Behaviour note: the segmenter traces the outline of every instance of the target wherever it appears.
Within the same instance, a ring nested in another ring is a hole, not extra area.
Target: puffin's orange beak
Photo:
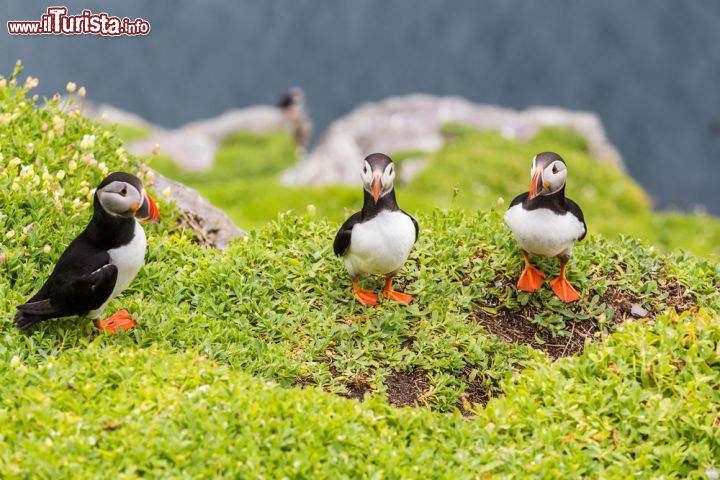
[[[375,204],[377,204],[379,197],[380,189],[382,182],[380,173],[375,173],[375,176],[373,184],[374,188],[373,189],[373,196]]]
[[[542,189],[542,170],[539,168],[537,168],[535,173],[533,176],[529,190],[529,198],[531,199],[535,198]]]
[[[145,194],[145,198],[142,205],[133,207],[135,210],[135,216],[138,220],[143,221],[148,221],[156,223],[160,222],[160,216],[159,211],[155,203],[149,195]]]

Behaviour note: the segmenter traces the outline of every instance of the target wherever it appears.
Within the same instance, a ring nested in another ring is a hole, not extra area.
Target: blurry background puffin
[[[565,188],[567,169],[565,162],[558,154],[551,152],[537,154],[533,160],[531,172],[532,179],[529,191],[518,196],[513,200],[504,217],[514,234],[523,251],[525,266],[518,283],[518,289],[532,293],[543,284],[544,274],[530,263],[528,254],[552,257],[558,257],[561,263],[560,276],[550,282],[553,290],[558,297],[566,302],[576,301],[581,297],[566,279],[566,265],[569,259],[575,242],[584,239],[587,230],[582,211],[576,203],[565,197]]]
[[[80,235],[71,242],[56,264],[50,276],[38,292],[24,304],[18,306],[14,322],[19,329],[24,330],[35,324],[48,319],[76,315],[86,315],[95,321],[100,319],[107,304],[129,285],[144,263],[146,247],[146,237],[143,229],[135,220],[159,222],[159,212],[153,200],[146,194],[141,181],[133,175],[121,172],[115,172],[106,177],[97,188],[94,197],[94,209],[92,219]],[[128,329],[136,324],[126,310],[121,310],[112,316],[96,323],[99,329],[115,332],[117,328]]]
[[[393,183],[395,176],[395,170],[392,160],[384,154],[374,153],[365,158],[361,176],[364,187],[364,201],[362,210],[352,215],[341,227],[335,238],[333,247],[336,255],[344,257],[344,264],[351,278],[356,298],[365,306],[375,306],[378,302],[378,296],[372,291],[359,289],[358,277],[365,274],[382,275],[386,277],[383,296],[393,301],[409,304],[414,297],[393,290],[392,285],[393,278],[408,258],[409,253],[418,236],[418,225],[415,219],[399,208],[396,200]]]

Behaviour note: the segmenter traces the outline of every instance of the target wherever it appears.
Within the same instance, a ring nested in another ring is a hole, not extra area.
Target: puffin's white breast
[[[345,266],[352,277],[363,274],[385,275],[399,270],[405,262],[415,241],[416,235],[414,223],[408,215],[399,211],[382,211],[372,219],[355,225],[352,230],[350,246],[345,256]]]
[[[116,284],[110,297],[110,299],[114,298],[127,288],[144,264],[147,243],[145,233],[141,225],[136,221],[134,235],[130,243],[108,251],[110,258],[110,263],[116,266],[118,270],[118,274]]]
[[[114,298],[121,294],[130,284],[144,264],[147,242],[145,233],[142,227],[139,223],[135,222],[135,228],[132,240],[127,244],[117,248],[108,250],[111,264],[117,267],[118,273],[115,285],[112,292],[105,302],[98,308],[89,312],[88,315],[91,319],[97,319],[102,315],[108,303]]]
[[[555,257],[564,252],[570,253],[574,244],[586,232],[583,223],[571,213],[558,214],[547,208],[540,208],[532,210],[524,210],[521,204],[517,204],[506,211],[504,217],[514,234],[521,248],[531,254]]]

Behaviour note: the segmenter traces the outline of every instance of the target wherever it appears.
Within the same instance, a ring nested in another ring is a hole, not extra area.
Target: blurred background
[[[40,79],[39,93],[64,92],[68,80],[87,87],[89,102],[108,104],[139,116],[155,128],[173,129],[191,122],[252,105],[274,106],[293,85],[302,88],[306,102],[304,112],[312,121],[314,131],[308,151],[318,144],[329,125],[361,104],[414,93],[458,96],[473,102],[522,110],[537,105],[596,112],[611,144],[619,150],[625,170],[646,190],[654,208],[720,214],[720,167],[720,2],[707,0],[690,2],[623,0],[590,1],[460,0],[450,3],[437,0],[393,1],[384,0],[319,2],[307,0],[244,1],[126,0],[119,2],[65,1],[72,14],[87,8],[129,18],[143,17],[153,25],[148,37],[105,38],[87,35],[70,37],[0,35],[0,67],[6,76],[19,57],[26,66],[25,72]],[[229,155],[236,175],[243,176],[243,154],[257,157],[305,152],[266,138],[235,137],[235,157],[225,137],[213,155]],[[3,20],[37,20],[49,5],[39,2],[4,0],[0,2]],[[197,186],[217,203],[241,202],[245,197],[230,198],[205,187],[210,180],[160,162],[158,168]],[[583,197],[586,202],[619,202],[598,188]],[[523,176],[512,183],[517,194],[525,188],[531,157],[523,159]],[[128,141],[150,136],[140,128],[127,133]],[[248,212],[238,212],[238,221],[257,222]],[[486,186],[468,187],[471,192],[488,193]],[[343,194],[325,189],[321,195]],[[504,140],[518,137],[505,131]]]

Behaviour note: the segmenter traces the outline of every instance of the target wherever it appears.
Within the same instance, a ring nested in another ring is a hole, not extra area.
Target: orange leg
[[[374,306],[378,304],[378,296],[373,292],[369,290],[362,290],[360,287],[357,279],[353,279],[352,282],[355,297],[361,304],[365,306],[370,307]]]
[[[405,304],[409,304],[413,301],[413,296],[400,292],[394,291],[392,287],[393,277],[387,277],[384,288],[383,293],[384,298],[389,299],[393,301]]]
[[[528,253],[523,251],[525,266],[517,285],[519,290],[529,292],[534,292],[543,285],[545,274],[530,263]]]
[[[136,325],[135,321],[126,310],[123,309],[104,320],[97,322],[96,325],[99,329],[109,333],[117,333],[117,330],[128,330],[132,328]]]
[[[573,302],[579,300],[580,296],[576,290],[571,285],[566,278],[566,268],[567,260],[561,260],[561,269],[560,276],[550,281],[550,284],[554,293],[562,300],[567,303]]]

